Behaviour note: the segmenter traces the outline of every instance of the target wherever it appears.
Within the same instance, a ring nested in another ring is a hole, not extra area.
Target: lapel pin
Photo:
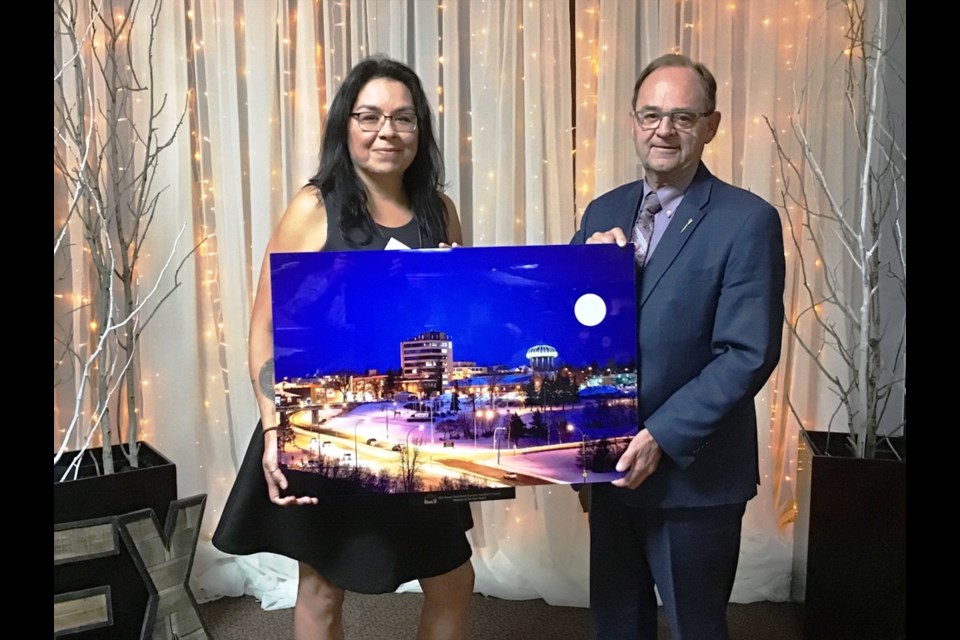
[[[689,218],[682,228],[680,233],[682,234],[686,229],[693,221],[693,219]]]

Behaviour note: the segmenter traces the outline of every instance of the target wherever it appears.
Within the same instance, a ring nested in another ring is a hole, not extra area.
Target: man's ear
[[[715,111],[708,116],[707,117],[707,131],[706,144],[712,141],[718,131],[721,120],[721,114],[719,111]]]

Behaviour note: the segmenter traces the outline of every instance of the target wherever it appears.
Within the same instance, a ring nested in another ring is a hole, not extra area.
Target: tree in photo
[[[293,444],[296,438],[296,434],[293,429],[290,423],[288,414],[285,412],[280,412],[280,423],[277,429],[277,445],[280,452],[285,452],[288,445]]]
[[[435,428],[441,433],[444,440],[452,440],[462,435],[460,425],[457,420],[451,420],[447,419],[436,423]]]
[[[548,439],[547,427],[542,414],[538,409],[532,413],[532,416],[530,425],[525,432],[532,438],[543,441]]]
[[[450,411],[455,413],[460,411],[460,404],[458,386],[458,382],[455,382],[455,388],[451,395]]]
[[[519,441],[525,432],[526,426],[522,418],[515,412],[511,416],[508,425],[508,441],[515,447],[519,446]]]
[[[399,484],[403,492],[416,492],[422,488],[423,482],[420,471],[423,464],[422,455],[422,437],[418,436],[412,440],[411,445],[402,447],[400,451],[400,473]]]
[[[524,406],[531,407],[538,405],[542,403],[542,398],[537,384],[533,379],[524,385],[524,391],[525,395]]]
[[[391,368],[387,370],[385,379],[383,385],[383,397],[391,397],[395,394],[397,387],[397,373]]]
[[[605,473],[614,471],[617,462],[625,451],[628,441],[612,440],[604,438],[592,441],[588,441],[585,448],[586,452],[586,468],[598,473]],[[578,465],[584,465],[583,454],[578,453]]]

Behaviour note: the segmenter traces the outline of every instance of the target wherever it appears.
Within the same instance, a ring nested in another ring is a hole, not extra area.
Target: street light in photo
[[[389,440],[389,417],[390,405],[385,403],[384,409],[386,429],[385,436],[386,439]],[[396,416],[396,401],[392,401],[392,405],[395,416]]]
[[[585,480],[588,475],[586,467],[586,434],[580,429],[571,423],[567,423],[567,431],[571,432],[576,431],[581,434],[582,447],[581,451],[582,463],[582,476]]]
[[[498,437],[498,433],[502,431],[505,433],[507,429],[504,427],[496,427],[494,430],[494,440],[496,445],[497,453],[497,465],[501,464],[500,463],[501,439]]]
[[[418,430],[423,432],[424,428],[423,424],[416,426],[412,427],[407,431],[405,439],[406,447],[409,448],[410,443],[409,439],[411,433]]]
[[[493,418],[494,413],[492,410],[488,409],[481,412],[484,419],[488,422]],[[475,450],[478,446],[477,427],[477,418],[476,411],[474,411],[474,422]]]
[[[355,445],[354,459],[355,469],[358,469],[359,461],[358,440],[358,436],[357,429],[359,425],[363,420],[362,419],[356,421],[354,425],[354,447]]]

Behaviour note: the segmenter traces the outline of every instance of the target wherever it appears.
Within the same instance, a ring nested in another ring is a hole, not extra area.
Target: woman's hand
[[[301,505],[315,505],[319,501],[314,497],[281,496],[281,492],[287,489],[288,483],[279,466],[277,455],[277,441],[276,430],[264,434],[264,452],[262,460],[263,471],[266,481],[270,501],[280,506]]]
[[[249,341],[248,366],[263,425],[264,451],[262,458],[262,469],[266,482],[270,501],[280,506],[316,504],[318,499],[309,497],[281,496],[289,485],[278,464],[276,425],[279,417],[274,404],[275,384],[269,257],[271,253],[319,251],[326,242],[326,211],[314,187],[305,187],[294,197],[273,233],[265,251],[251,317]],[[310,294],[318,296],[324,293],[330,283],[317,283],[317,288]]]
[[[443,242],[438,243],[438,248],[454,248],[462,246],[456,242],[452,242],[454,243],[450,244]]]

